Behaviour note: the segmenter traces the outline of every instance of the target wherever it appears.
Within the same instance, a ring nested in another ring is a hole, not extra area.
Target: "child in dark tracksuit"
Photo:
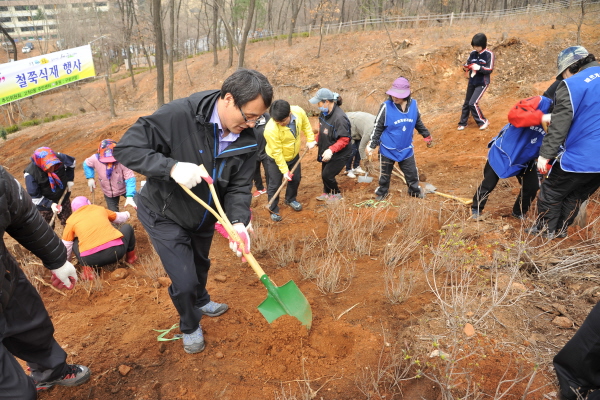
[[[487,39],[486,35],[482,33],[478,33],[472,39],[471,45],[474,49],[469,56],[466,63],[463,65],[463,69],[469,73],[469,80],[465,100],[462,107],[462,112],[460,120],[458,124],[458,130],[464,130],[467,125],[470,112],[481,130],[487,129],[489,121],[485,118],[479,106],[479,102],[490,83],[490,75],[493,71],[494,65],[494,55],[491,51],[487,49]]]

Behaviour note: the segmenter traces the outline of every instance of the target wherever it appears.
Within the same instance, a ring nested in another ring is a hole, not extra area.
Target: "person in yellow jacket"
[[[302,206],[296,198],[301,177],[301,164],[297,167],[292,175],[291,170],[299,158],[301,143],[300,132],[306,137],[306,145],[309,150],[316,146],[314,134],[306,113],[300,106],[291,106],[286,100],[276,100],[270,107],[271,118],[265,127],[264,136],[266,143],[266,173],[269,177],[267,188],[269,202],[273,198],[284,178],[288,181],[285,198],[285,203],[296,211],[302,211]],[[278,196],[270,207],[272,221],[278,222],[283,218],[279,215]]]

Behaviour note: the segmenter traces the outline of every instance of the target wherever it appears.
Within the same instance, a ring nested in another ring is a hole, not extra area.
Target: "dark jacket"
[[[216,90],[211,90],[193,94],[186,98],[176,100],[164,105],[152,115],[139,118],[120,140],[114,150],[114,156],[123,165],[147,177],[147,182],[140,193],[143,202],[149,209],[189,230],[207,229],[212,227],[217,219],[186,193],[170,176],[171,169],[178,161],[203,164],[213,178],[217,193],[227,215],[232,223],[241,222],[247,225],[250,220],[250,209],[252,178],[255,170],[257,145],[256,139],[252,128],[244,129],[237,140],[229,145],[222,153],[218,155],[218,125],[209,122],[220,92]],[[195,194],[214,208],[215,204],[207,184],[203,182],[191,189]]]
[[[381,104],[380,109],[375,120],[375,123],[373,131],[370,136],[371,143],[370,147],[373,149],[380,145],[381,136],[386,127],[385,123],[386,121],[386,107],[385,102]],[[415,127],[415,128],[419,134],[425,138],[430,136],[430,133],[423,123],[421,119],[421,115],[419,111]],[[407,101],[406,112],[411,108],[412,98]]]
[[[552,119],[547,134],[544,139],[540,151],[540,156],[549,159],[556,157],[558,155],[561,146],[565,141],[570,129],[574,116],[570,93],[564,81],[560,81],[556,90],[555,96],[554,107],[552,111]],[[590,67],[596,67],[600,65],[596,60],[583,66],[578,73]]]
[[[0,237],[4,238],[4,232],[9,235],[41,260],[46,268],[53,270],[59,268],[67,262],[67,254],[66,249],[61,240],[44,220],[34,205],[31,198],[22,187],[16,179],[0,165]],[[2,238],[0,249],[0,313],[7,303],[12,291],[12,279],[17,276],[18,263],[8,251]]]
[[[24,173],[25,182],[27,190],[38,210],[45,211],[50,211],[52,203],[58,203],[62,195],[67,189],[67,181],[74,181],[75,158],[65,154],[59,153],[55,154],[61,162],[60,166],[55,172],[61,181],[63,188],[56,186],[54,192],[52,192],[48,176],[48,174],[32,162],[25,168]]]
[[[464,66],[467,66],[471,64],[478,64],[481,68],[476,72],[474,76],[471,76],[471,70],[469,70],[469,85],[478,86],[490,85],[490,75],[493,71],[495,58],[494,54],[486,48],[479,52],[475,50],[471,52]]]
[[[351,136],[351,125],[349,120],[345,113],[336,103],[331,112],[326,115],[326,116],[320,113],[319,118],[319,133],[317,138],[318,146],[318,156],[317,160],[321,162],[322,153],[336,143],[340,137],[347,137],[349,143]],[[332,158],[344,157],[350,154],[352,150],[351,146],[347,145],[338,151],[334,151]]]
[[[266,125],[270,119],[270,114],[268,113],[263,114],[264,120],[260,119],[258,124],[253,128],[257,142],[258,149],[257,152],[257,156],[258,160],[264,160],[267,156],[265,148],[266,146],[266,141],[264,137],[264,133]]]

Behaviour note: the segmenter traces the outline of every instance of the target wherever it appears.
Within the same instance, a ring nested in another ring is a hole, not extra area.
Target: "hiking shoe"
[[[520,220],[526,220],[525,215],[514,213],[516,212],[512,212],[511,216],[512,215],[515,219],[516,218]]]
[[[458,125],[457,130],[460,131],[464,130],[465,128],[466,127],[462,125]]]
[[[349,170],[347,173],[347,175],[348,177],[354,179],[352,178],[356,178],[356,175],[354,174],[354,170]]]
[[[228,309],[228,305],[224,303],[218,303],[213,301],[209,301],[205,306],[199,307],[203,314],[204,315],[206,315],[210,317],[216,317],[221,315],[227,311]]]
[[[59,385],[71,387],[77,386],[87,382],[90,378],[90,370],[86,366],[74,364],[68,364],[67,369],[63,377],[54,381],[46,382],[35,382],[37,391],[42,391],[50,389],[53,385]]]
[[[316,200],[321,201],[325,201],[329,199],[329,195],[326,193],[322,193],[321,195],[316,198]]]
[[[273,213],[271,215],[271,220],[275,222],[279,222],[283,219],[282,218],[280,215]]]
[[[286,202],[284,203],[292,208],[296,211],[300,211],[302,210],[302,206],[299,202],[294,200],[295,201],[290,201],[292,202],[284,201]]]
[[[387,193],[382,195],[378,195],[375,197],[375,201],[381,201],[385,200],[388,196],[389,194]]]
[[[185,352],[189,354],[199,353],[204,350],[205,346],[204,339],[201,326],[199,326],[197,330],[190,334],[183,334],[183,347]]]
[[[479,220],[479,219],[481,216],[480,212],[476,209],[472,209],[472,212],[471,219],[475,220]]]
[[[556,234],[556,238],[566,238],[567,236],[567,230],[561,230]]]
[[[537,225],[533,225],[532,227],[528,228],[525,229],[525,232],[531,235],[536,235],[540,234],[541,231]]]
[[[338,201],[343,199],[342,194],[340,193],[336,194],[329,195],[327,200],[330,201]]]
[[[353,170],[355,174],[362,174],[367,173],[359,166]]]
[[[258,197],[263,194],[266,194],[267,192],[267,191],[263,189],[264,190],[257,190],[253,193],[253,197]]]
[[[481,130],[484,130],[488,128],[489,124],[489,120],[486,120],[486,122],[478,128]]]

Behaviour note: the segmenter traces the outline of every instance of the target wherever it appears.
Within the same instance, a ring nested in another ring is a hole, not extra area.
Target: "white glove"
[[[87,184],[90,190],[90,192],[93,192],[96,187],[94,178],[90,178],[87,180]]]
[[[538,159],[537,164],[537,168],[539,173],[545,175],[547,174],[550,168],[548,164],[549,159],[539,156]]]
[[[244,253],[250,253],[250,238],[247,227],[242,223],[237,223],[232,225],[233,227],[242,241],[244,249]],[[230,242],[229,244],[230,248],[238,257],[242,257],[242,253],[241,249],[238,249],[239,243],[235,241],[230,238]],[[245,261],[244,257],[242,261]]]
[[[62,210],[62,206],[56,203],[52,203],[51,207],[52,211],[56,214],[60,213]]]
[[[307,142],[306,145],[308,149],[311,149],[315,147],[316,145],[316,141],[310,141],[312,142]]]
[[[178,162],[172,169],[170,175],[176,182],[185,186],[190,189],[191,189],[197,185],[201,182],[203,178],[210,178],[209,174],[203,174],[202,170],[199,165],[192,163],[182,162]]]
[[[127,211],[123,211],[125,212],[116,212],[116,217],[113,222],[116,224],[120,224],[126,222],[130,217],[130,213]]]
[[[125,203],[125,207],[129,205],[137,209],[137,207],[133,199],[133,197],[127,197]]]
[[[67,189],[70,193],[72,190],[73,185],[74,187],[74,182],[72,181],[68,181],[67,184]]]
[[[331,149],[328,149],[324,151],[322,155],[322,161],[324,162],[328,162],[332,157],[333,153]]]
[[[252,226],[252,222],[248,222],[250,223],[246,226],[246,230],[251,234],[254,234],[254,230]]]
[[[368,157],[369,157],[374,153],[375,149],[373,148],[371,148],[370,143],[372,142],[369,142],[366,148],[366,152]]]
[[[292,181],[293,178],[293,174],[289,171],[284,174],[284,178],[288,181]]]
[[[77,273],[75,268],[68,260],[64,265],[57,269],[52,271],[52,277],[51,279],[52,285],[59,289],[65,288],[69,290],[73,289],[77,280]]]
[[[481,66],[478,64],[473,64],[471,68],[472,70],[476,71],[480,70]]]

